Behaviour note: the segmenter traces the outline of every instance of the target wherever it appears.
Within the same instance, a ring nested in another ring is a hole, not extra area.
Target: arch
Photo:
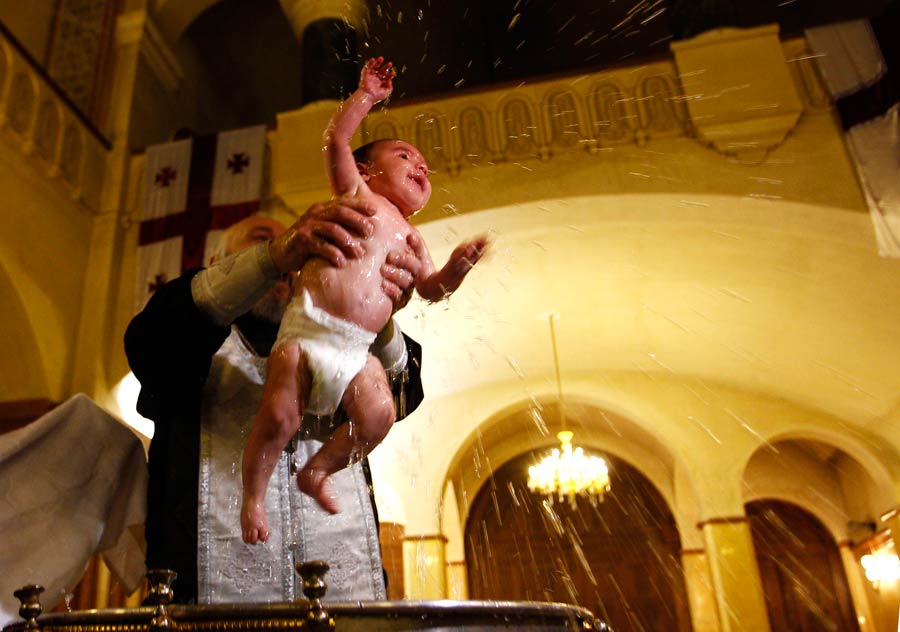
[[[428,112],[426,111],[417,116],[412,130],[415,145],[423,154],[430,170],[443,170],[449,166],[451,161],[447,158],[451,155],[448,124],[444,114],[434,111]]]
[[[489,116],[486,110],[480,105],[475,103],[467,105],[460,109],[455,118],[457,122],[458,153],[455,159],[462,164],[478,165],[493,160],[497,152],[491,128],[488,123]]]
[[[166,37],[170,44],[174,44],[188,28],[192,22],[208,9],[221,0],[158,0],[155,4],[155,9],[152,13],[161,31]]]
[[[37,153],[46,161],[50,163],[55,162],[57,148],[58,144],[61,114],[57,103],[52,100],[48,99],[42,102],[38,115],[35,133],[35,144]]]
[[[524,451],[546,451],[559,445],[555,434],[560,428],[555,399],[535,397],[529,400],[521,400],[500,410],[480,424],[459,447],[449,463],[441,489],[453,488],[457,515],[461,526],[469,519],[471,501],[490,480],[495,469],[502,467]],[[566,395],[567,427],[575,431],[575,444],[589,450],[606,453],[626,461],[654,486],[681,527],[694,525],[680,518],[682,512],[693,518],[696,514],[699,501],[688,469],[679,464],[681,459],[641,425],[592,401]],[[442,522],[441,531],[449,531]]]
[[[0,389],[0,401],[6,401],[24,399],[41,399],[56,400],[58,394],[52,392],[43,361],[44,357],[39,341],[39,337],[33,326],[33,316],[30,312],[28,304],[23,298],[6,266],[0,261],[0,298],[4,307],[3,327],[0,327],[0,348],[4,348],[4,353],[0,355],[0,375],[4,376]]]
[[[645,77],[638,83],[637,92],[639,98],[638,103],[638,110],[640,114],[642,128],[653,134],[680,133],[688,117],[684,103],[673,98],[678,94],[672,75],[660,73]]]
[[[23,137],[27,132],[33,116],[33,110],[37,92],[37,88],[34,78],[24,72],[18,72],[13,78],[10,97],[8,101],[8,115],[11,128]]]
[[[8,46],[4,41],[0,47],[0,96],[2,96],[3,88],[5,88],[6,82],[11,65],[11,57]]]
[[[543,107],[544,115],[544,126],[549,135],[548,142],[554,146],[563,149],[578,148],[586,138],[584,127],[582,121],[580,100],[575,92],[569,89],[553,90],[545,96]]]
[[[825,429],[812,429],[804,432],[781,433],[753,453],[744,468],[742,477],[745,502],[751,502],[766,498],[774,498],[792,503],[817,516],[824,523],[835,538],[841,540],[855,540],[868,535],[868,530],[860,525],[876,524],[880,515],[896,506],[890,475],[879,459],[851,437],[839,436]]]
[[[503,144],[500,151],[506,160],[513,160],[534,157],[539,154],[543,141],[540,137],[540,130],[537,124],[537,117],[532,104],[521,96],[513,96],[505,98],[497,110],[499,136]]]
[[[71,124],[66,127],[64,135],[60,159],[62,175],[68,183],[73,185],[77,185],[81,178],[83,153],[83,132],[76,126]]]
[[[593,128],[592,135],[603,146],[632,143],[634,139],[637,113],[635,109],[633,97],[628,90],[615,81],[608,80],[598,83],[592,87],[588,97],[589,111]]]
[[[364,143],[373,142],[379,140],[402,138],[401,131],[402,127],[398,121],[385,116],[379,120],[371,129],[366,128],[365,139]]]
[[[481,599],[556,601],[573,603],[589,608],[616,630],[687,630],[691,629],[683,571],[680,562],[680,538],[671,510],[654,485],[626,460],[606,454],[611,466],[612,490],[601,504],[579,499],[574,505],[529,492],[520,474],[542,454],[528,451],[501,465],[475,498],[465,529],[470,598]]]

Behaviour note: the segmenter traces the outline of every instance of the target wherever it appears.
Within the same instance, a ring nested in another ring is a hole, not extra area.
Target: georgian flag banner
[[[154,291],[164,283],[177,277],[185,270],[206,265],[224,229],[258,210],[262,191],[265,153],[266,126],[260,125],[207,136],[150,146],[146,150],[143,183],[143,202],[140,226],[135,299],[137,310],[141,309]]]
[[[854,162],[870,211],[879,252],[882,257],[900,258],[900,79],[900,45],[897,40],[900,32],[900,3],[896,2],[883,14],[871,20],[857,20],[807,30],[806,37],[815,54],[824,80],[835,102],[845,136],[847,148]]]

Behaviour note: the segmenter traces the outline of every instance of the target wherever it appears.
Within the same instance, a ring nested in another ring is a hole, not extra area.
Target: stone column
[[[703,533],[718,611],[721,632],[769,632],[770,628],[758,566],[755,556],[749,522],[745,516],[708,519],[698,525]]]
[[[282,8],[291,23],[295,34],[302,47],[302,91],[304,104],[325,99],[341,99],[354,90],[358,83],[359,64],[358,53],[358,30],[362,28],[366,15],[366,4],[361,0],[280,0]]]
[[[719,619],[716,603],[716,597],[711,577],[710,568],[708,557],[704,549],[686,549],[681,552],[682,565],[688,598],[693,632],[720,632]]]
[[[404,594],[407,599],[424,600],[447,599],[446,537],[440,534],[435,535],[422,535],[405,537],[403,543],[403,560]]]
[[[468,582],[466,561],[462,560],[452,561],[447,562],[447,598],[457,600],[465,600],[469,598],[468,591]]]
[[[839,544],[839,552],[850,592],[855,614],[859,625],[860,632],[876,632],[871,610],[866,591],[865,583],[867,580],[861,565],[849,542],[844,541]]]
[[[146,11],[136,10],[118,16],[116,23],[113,73],[108,105],[107,135],[112,144],[106,158],[99,211],[92,221],[90,253],[86,273],[71,379],[70,392],[83,392],[97,400],[109,393],[106,370],[108,359],[105,349],[118,349],[122,339],[110,341],[110,315],[116,313],[117,296],[112,291],[113,280],[117,278],[123,238],[119,220],[125,206],[124,196],[130,153],[128,136],[131,120],[131,107],[138,69],[138,61],[148,19]]]
[[[882,520],[890,530],[897,554],[900,555],[900,507],[896,507],[885,514]]]

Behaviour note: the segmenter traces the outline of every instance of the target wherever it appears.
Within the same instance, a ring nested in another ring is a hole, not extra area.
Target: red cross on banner
[[[256,211],[259,207],[265,150],[265,126],[256,126],[207,136],[149,147],[146,154],[144,184],[144,206],[140,228],[136,300],[139,310],[161,282],[179,276],[182,271],[207,264],[222,230]]]

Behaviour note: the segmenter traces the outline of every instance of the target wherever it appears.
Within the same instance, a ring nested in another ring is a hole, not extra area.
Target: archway
[[[837,545],[825,526],[812,514],[794,504],[773,500],[762,500],[749,503],[746,507],[772,632],[854,632],[859,630],[846,578]]]
[[[470,598],[573,602],[590,609],[618,631],[667,630],[692,630],[680,558],[680,539],[673,515],[659,491],[637,469],[621,459],[605,454],[610,466],[612,491],[604,502],[595,504],[579,499],[574,509],[566,502],[548,501],[526,489],[525,472],[542,454],[531,452],[514,458],[498,469],[479,491],[471,507],[465,530],[466,552]]]

